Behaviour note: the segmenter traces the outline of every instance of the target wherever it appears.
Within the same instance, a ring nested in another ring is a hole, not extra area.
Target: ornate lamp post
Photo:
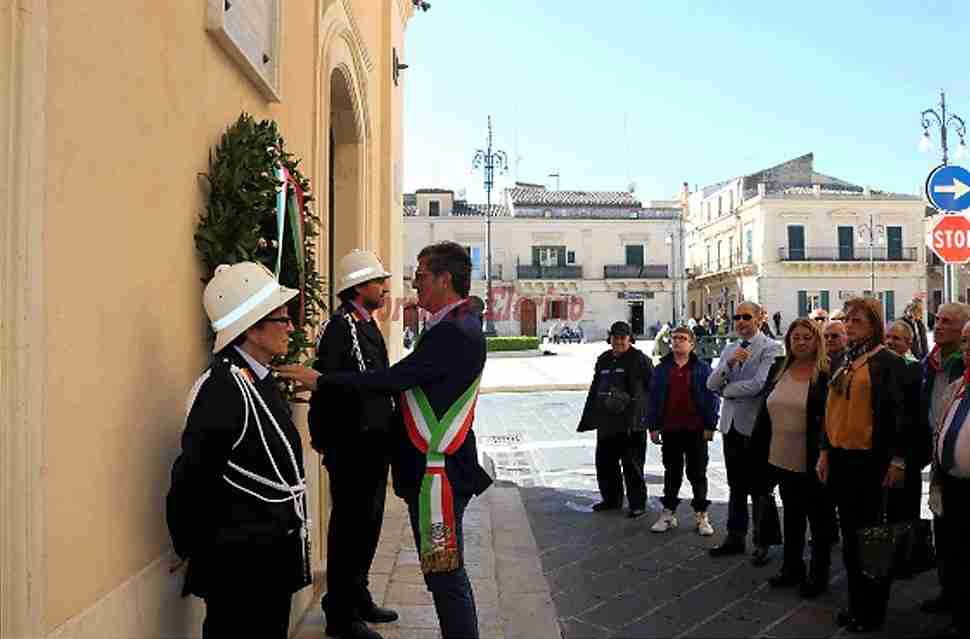
[[[878,297],[876,290],[875,283],[874,246],[882,244],[886,231],[884,225],[875,223],[875,218],[873,213],[869,213],[869,223],[859,225],[857,231],[857,235],[861,242],[868,242],[869,250],[870,272],[871,279],[870,292],[873,297]]]
[[[488,136],[486,149],[476,150],[473,159],[473,169],[483,169],[486,198],[486,301],[487,299],[485,334],[493,337],[496,333],[494,323],[494,303],[492,291],[492,277],[491,206],[491,194],[494,184],[494,173],[497,168],[503,174],[508,171],[507,154],[502,150],[493,150],[493,138],[491,116],[488,116]]]
[[[944,165],[948,164],[947,130],[950,129],[958,135],[960,141],[955,156],[959,160],[967,155],[966,136],[966,128],[965,121],[956,114],[948,114],[945,101],[945,94],[941,89],[939,109],[927,109],[921,112],[921,123],[924,131],[921,137],[919,147],[922,152],[929,151],[933,146],[930,129],[938,126],[942,153],[942,161]],[[945,264],[944,269],[944,303],[952,303],[956,298],[956,274],[952,264]]]

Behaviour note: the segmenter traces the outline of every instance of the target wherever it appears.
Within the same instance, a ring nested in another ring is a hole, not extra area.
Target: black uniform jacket
[[[645,410],[645,394],[653,367],[636,347],[631,347],[617,358],[611,349],[606,351],[599,356],[594,367],[594,375],[578,428],[579,432],[598,430],[600,435],[609,435],[634,431],[646,431],[647,427],[642,418]],[[611,414],[603,410],[599,395],[608,391],[612,388],[624,391],[632,398],[623,414]]]
[[[440,418],[483,372],[486,356],[486,348],[479,318],[467,308],[467,302],[457,307],[437,324],[423,334],[412,353],[386,370],[357,373],[339,373],[321,376],[317,384],[318,388],[333,386],[350,387],[396,395],[417,385],[423,390],[436,416]],[[392,471],[395,494],[407,500],[415,499],[419,492],[425,468],[425,457],[409,440],[403,422],[399,420],[392,435]],[[470,429],[460,449],[445,460],[448,478],[455,494],[465,496],[481,494],[493,481],[479,464],[474,430]]]
[[[386,433],[389,429],[392,413],[392,403],[389,395],[347,386],[325,385],[319,388],[311,396],[309,418],[311,441],[314,448],[323,455],[325,463],[341,453],[341,444],[357,440],[360,433]],[[382,334],[374,321],[361,321],[351,305],[345,303],[327,323],[317,347],[317,355],[314,368],[324,374],[339,372],[360,372],[359,364],[353,348],[348,316],[354,321],[361,352],[366,370],[386,370],[389,365],[387,350]]]
[[[828,373],[820,372],[815,381],[810,381],[806,401],[806,471],[814,476],[822,439],[829,380]],[[767,407],[767,399],[777,384],[776,377],[784,365],[785,357],[778,357],[770,370],[766,383],[761,395],[762,402],[752,435],[751,445],[756,452],[755,458],[761,466],[759,473],[767,470],[772,434],[772,422]]]
[[[206,597],[216,592],[222,595],[259,589],[291,593],[307,585],[301,551],[300,524],[292,501],[269,504],[230,485],[223,476],[268,498],[281,499],[287,495],[259,484],[227,466],[230,461],[265,478],[278,481],[264,448],[251,410],[244,434],[245,411],[241,392],[229,369],[233,365],[248,369],[245,361],[231,346],[217,355],[191,406],[182,437],[182,451],[173,466],[166,516],[176,554],[189,560],[183,593]],[[304,476],[300,435],[292,421],[288,404],[283,399],[271,374],[255,382],[256,388],[283,432],[298,465],[300,477]],[[256,399],[258,414],[268,446],[285,481],[291,486],[297,483],[288,449]]]

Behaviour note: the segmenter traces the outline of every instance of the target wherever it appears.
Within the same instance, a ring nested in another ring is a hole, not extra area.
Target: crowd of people
[[[848,585],[847,602],[835,621],[849,632],[870,632],[884,626],[892,582],[930,568],[897,545],[887,560],[887,572],[871,568],[872,533],[894,523],[900,539],[907,532],[912,552],[922,509],[924,469],[932,468],[928,505],[934,516],[932,528],[941,593],[920,605],[922,613],[952,615],[951,637],[970,637],[970,543],[970,518],[966,515],[970,485],[970,404],[970,305],[944,303],[935,314],[934,346],[930,351],[920,300],[909,304],[902,319],[886,324],[881,303],[874,298],[853,298],[832,315],[820,308],[789,323],[782,336],[781,313],[768,314],[756,302],[742,302],[730,319],[738,339],[725,346],[714,369],[696,354],[697,326],[664,327],[667,349],[655,362],[637,349],[628,323],[614,322],[607,337],[611,347],[598,358],[578,430],[596,430],[596,471],[602,500],[592,506],[595,512],[622,510],[625,491],[629,519],[644,517],[647,494],[642,474],[648,439],[660,447],[664,469],[663,510],[649,529],[659,534],[678,527],[679,493],[685,473],[692,490],[693,528],[702,537],[716,534],[708,510],[708,445],[721,432],[729,493],[726,532],[710,553],[713,558],[743,554],[751,531],[752,563],[763,566],[772,560],[771,546],[783,544],[781,567],[768,581],[771,588],[794,588],[808,600],[829,590],[832,548],[840,544]],[[777,487],[784,511],[780,519],[773,497]],[[778,340],[765,327],[769,320],[775,324]]]

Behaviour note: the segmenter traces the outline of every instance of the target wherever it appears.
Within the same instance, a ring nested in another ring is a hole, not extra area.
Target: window
[[[711,247],[708,243],[705,248],[706,248],[706,255],[705,270],[710,273],[711,269]]]
[[[576,258],[575,251],[567,251],[567,264],[575,264],[576,262]]]
[[[838,226],[838,259],[844,261],[849,261],[854,260],[854,228],[851,226]]]
[[[722,196],[719,195],[717,201],[717,210],[718,216],[719,218],[722,214]]]
[[[566,262],[566,252],[564,246],[533,246],[533,266],[564,266]]]
[[[734,197],[733,190],[729,192],[729,209],[728,207],[729,212],[734,210]]]
[[[705,202],[706,214],[706,221],[710,223],[711,217],[711,208],[709,200],[708,202]]]
[[[723,241],[718,239],[716,247],[716,268],[718,269],[722,268],[722,251]]]
[[[567,306],[564,300],[548,300],[546,303],[546,319],[558,319],[563,320],[567,319],[566,310],[567,312]]]
[[[883,307],[885,321],[890,322],[895,320],[895,307],[894,300],[895,292],[892,290],[887,290],[878,292],[878,297]]]
[[[471,279],[475,280],[479,279],[483,279],[482,262],[482,251],[480,246],[475,246],[465,245],[464,247],[470,258],[472,263]]]
[[[753,229],[750,225],[744,230],[745,236],[745,260],[748,264],[753,262]]]
[[[805,260],[805,254],[804,229],[803,225],[790,225],[787,227],[788,241],[788,257],[792,260]]]
[[[429,216],[440,216],[440,201],[436,200],[431,200],[429,203]]]
[[[631,266],[644,266],[644,246],[641,244],[631,244],[625,246],[626,260],[626,265]]]
[[[902,226],[887,226],[886,230],[887,234],[887,256],[888,260],[903,260]]]

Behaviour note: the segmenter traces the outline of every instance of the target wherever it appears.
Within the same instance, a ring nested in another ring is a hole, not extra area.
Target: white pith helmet
[[[337,271],[339,276],[337,290],[338,294],[354,286],[376,279],[382,279],[392,276],[384,268],[377,256],[372,252],[360,249],[354,249],[340,260]]]
[[[296,296],[300,291],[280,286],[271,271],[263,265],[252,262],[242,262],[231,265],[222,264],[215,269],[215,274],[204,290],[203,299],[204,307],[216,337],[213,352],[218,352],[261,319]]]

